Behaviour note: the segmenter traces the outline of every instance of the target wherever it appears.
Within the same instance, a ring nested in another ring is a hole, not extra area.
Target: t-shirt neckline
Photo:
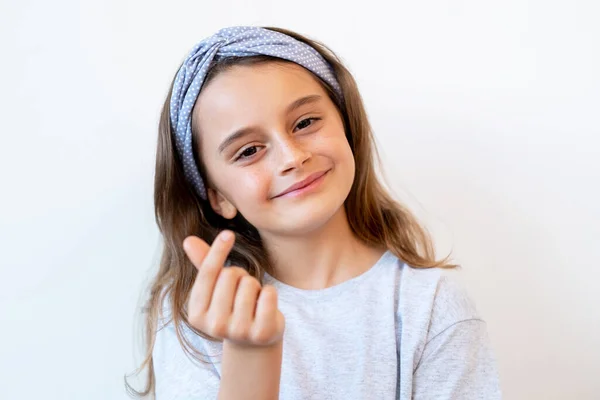
[[[304,299],[323,299],[335,296],[350,289],[355,288],[360,284],[376,274],[379,269],[390,261],[394,256],[390,250],[386,250],[378,260],[369,269],[358,275],[345,281],[329,287],[321,289],[303,289],[292,286],[282,282],[265,272],[263,282],[274,286],[277,290],[280,297],[300,297]]]

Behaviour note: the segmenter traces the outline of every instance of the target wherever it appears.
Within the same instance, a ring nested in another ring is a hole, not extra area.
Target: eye
[[[235,159],[236,161],[242,159],[248,158],[251,157],[258,152],[258,146],[249,146],[240,153]]]
[[[296,128],[303,129],[311,125],[312,125],[312,121],[316,121],[321,119],[322,118],[317,118],[311,117],[313,118],[308,118],[304,119],[297,124],[296,127]]]

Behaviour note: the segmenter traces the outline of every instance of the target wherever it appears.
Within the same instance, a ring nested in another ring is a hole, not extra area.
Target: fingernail
[[[226,230],[226,231],[221,232],[220,237],[221,240],[226,242],[226,241],[230,240],[233,236],[233,233],[230,231]]]

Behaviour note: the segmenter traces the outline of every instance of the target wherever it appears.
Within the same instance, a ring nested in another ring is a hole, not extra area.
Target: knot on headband
[[[259,27],[249,27],[242,26],[225,28],[195,45],[184,61],[176,75],[170,99],[170,117],[175,136],[176,148],[183,163],[184,175],[203,200],[207,198],[206,189],[193,156],[191,124],[191,112],[200,91],[208,70],[212,64],[215,57],[266,55],[291,61],[304,67],[330,85],[341,101],[342,92],[329,64],[314,48],[285,34]]]

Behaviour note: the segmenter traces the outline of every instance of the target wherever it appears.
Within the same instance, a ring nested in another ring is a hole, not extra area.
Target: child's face
[[[341,117],[326,92],[310,73],[296,64],[271,63],[252,66],[236,66],[216,76],[201,92],[194,110],[195,125],[198,129],[201,155],[209,182],[209,199],[214,210],[229,219],[239,212],[263,234],[286,235],[305,234],[323,225],[342,207],[353,183],[355,168],[353,156],[346,137]],[[320,173],[326,173],[312,185],[303,190],[281,195],[292,185]],[[295,101],[313,95],[315,100],[287,110]],[[243,135],[233,135],[243,129]]]

